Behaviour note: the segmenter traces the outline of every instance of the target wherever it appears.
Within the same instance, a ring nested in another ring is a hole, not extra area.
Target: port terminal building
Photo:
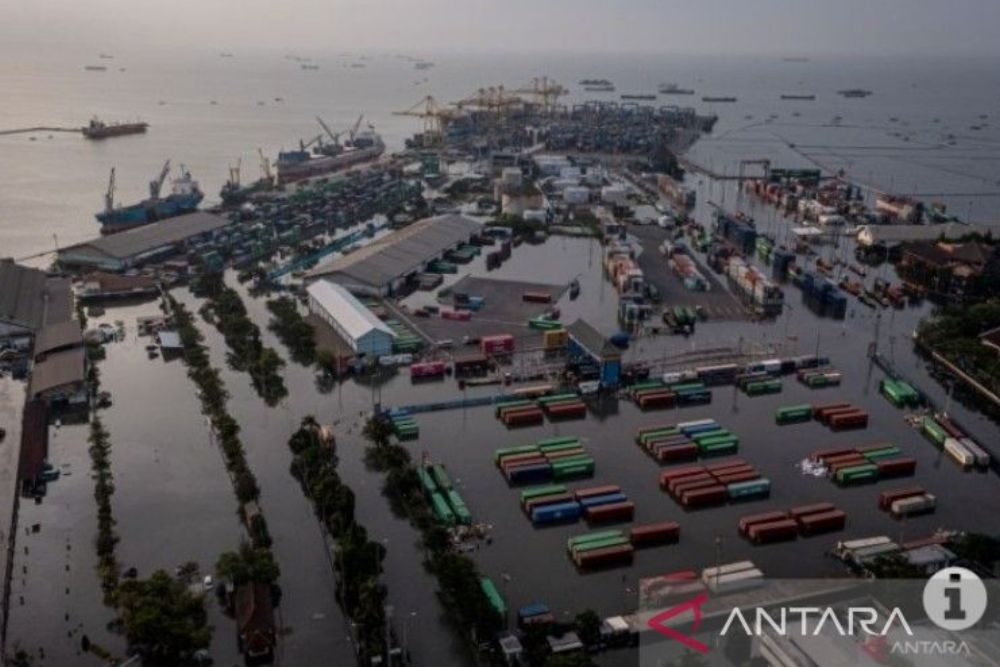
[[[61,266],[77,268],[119,272],[164,259],[214,241],[229,227],[235,224],[227,218],[204,211],[198,211],[102,237],[64,248],[58,251],[58,260]]]
[[[595,367],[602,386],[606,388],[614,388],[618,386],[621,374],[621,352],[611,344],[607,338],[586,321],[579,319],[567,326],[568,338],[567,352],[569,360],[573,365]]]
[[[471,240],[481,229],[481,225],[475,221],[460,215],[446,215],[423,219],[349,254],[337,257],[311,270],[306,277],[307,282],[322,280],[334,282],[355,294],[379,297],[391,296],[401,291],[408,283],[416,281],[419,274],[425,271],[430,263]]]
[[[46,326],[69,321],[73,316],[73,298],[69,279],[55,276],[49,276],[46,272],[16,264],[13,260],[0,258],[0,347],[7,345],[27,350],[33,338]]]
[[[343,286],[327,280],[318,280],[307,286],[308,304],[310,312],[331,327],[355,354],[378,357],[391,354],[395,334],[390,328]]]

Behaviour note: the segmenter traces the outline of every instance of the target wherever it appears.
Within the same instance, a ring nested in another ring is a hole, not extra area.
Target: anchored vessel
[[[133,134],[138,134],[145,133],[148,128],[148,123],[144,122],[116,123],[106,123],[95,116],[88,125],[82,128],[82,132],[85,138],[96,140],[112,137]]]
[[[692,95],[696,92],[691,89],[685,89],[680,87],[674,83],[670,83],[668,84],[664,84],[659,87],[659,93],[666,95]]]
[[[105,198],[105,209],[94,216],[102,226],[101,233],[106,235],[184,214],[194,211],[204,196],[195,180],[187,169],[181,166],[181,175],[172,181],[172,192],[164,198],[159,195],[170,169],[170,162],[168,159],[157,178],[149,183],[150,197],[135,204],[124,206],[115,206],[114,201],[115,179],[115,168],[111,169],[108,189]]]

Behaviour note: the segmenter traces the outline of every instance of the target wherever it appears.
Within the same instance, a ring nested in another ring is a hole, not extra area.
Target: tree
[[[215,569],[218,577],[231,582],[237,586],[251,582],[270,584],[274,583],[280,575],[280,569],[269,550],[255,548],[245,540],[240,546],[238,552],[224,552],[218,558]]]
[[[575,629],[582,642],[588,646],[594,646],[600,641],[600,634],[601,620],[597,613],[592,610],[588,609],[577,614],[575,621]]]
[[[545,663],[546,667],[597,667],[596,663],[586,654],[578,652],[563,654],[557,654],[550,657]]]
[[[363,430],[363,436],[377,447],[384,447],[388,445],[393,431],[391,423],[387,420],[376,417],[372,417],[366,423]]]
[[[158,667],[194,664],[194,654],[210,645],[212,630],[208,623],[202,597],[193,594],[185,584],[162,570],[158,570],[147,580],[127,580],[119,586],[116,596],[119,616],[117,620],[131,647],[143,655],[143,665]]]

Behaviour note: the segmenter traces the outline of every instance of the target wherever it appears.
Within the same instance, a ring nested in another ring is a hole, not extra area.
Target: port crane
[[[316,116],[316,120],[331,139],[334,144],[339,144],[340,133],[334,133],[326,123],[318,116]]]
[[[534,77],[530,87],[526,86],[512,91],[516,94],[521,95],[530,95],[534,97],[534,102],[540,109],[544,113],[550,113],[554,111],[557,106],[560,97],[568,94],[568,90],[561,85],[545,76],[540,78]]]
[[[428,95],[410,108],[394,112],[394,115],[415,117],[423,119],[423,132],[425,141],[428,145],[443,142],[445,124],[455,117],[455,113],[439,104],[432,95]]]
[[[273,185],[274,181],[274,176],[271,170],[270,162],[263,152],[261,148],[258,148],[258,153],[260,160],[260,167],[262,174],[268,185]]]
[[[229,182],[233,187],[238,188],[240,184],[241,158],[238,158],[237,162],[235,167],[229,167]]]
[[[105,196],[105,211],[112,211],[114,207],[114,193],[116,185],[115,172],[115,167],[111,167],[108,186]]]
[[[362,122],[365,114],[361,113],[355,122],[348,131],[348,134],[352,143],[353,143],[358,132],[360,128]]]
[[[158,177],[149,183],[149,188],[151,199],[158,199],[163,185],[170,170],[170,160],[168,159],[165,163]]]

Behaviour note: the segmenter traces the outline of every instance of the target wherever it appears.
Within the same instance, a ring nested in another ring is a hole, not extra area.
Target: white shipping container
[[[891,538],[884,536],[874,536],[876,537],[862,538],[839,542],[837,546],[838,550],[849,551],[875,546],[887,544],[892,544]]]
[[[952,437],[947,437],[944,442],[943,447],[951,458],[964,467],[972,467],[975,463],[975,457],[960,441]]]
[[[971,438],[966,437],[959,440],[960,443],[974,456],[976,465],[983,467],[989,466],[991,459],[990,454],[981,447]]]
[[[891,511],[894,516],[905,516],[917,513],[931,511],[936,507],[936,497],[932,494],[927,493],[921,496],[917,496],[900,499],[893,502],[891,506]]]
[[[706,583],[712,578],[743,571],[756,570],[755,564],[750,561],[738,561],[738,562],[705,568],[702,573],[702,581]],[[698,421],[687,422],[683,425],[701,425],[714,423],[714,420],[696,420]]]
[[[754,568],[729,574],[710,577],[706,582],[709,589],[714,593],[732,593],[762,586],[764,582],[764,577],[763,572],[758,569]]]

